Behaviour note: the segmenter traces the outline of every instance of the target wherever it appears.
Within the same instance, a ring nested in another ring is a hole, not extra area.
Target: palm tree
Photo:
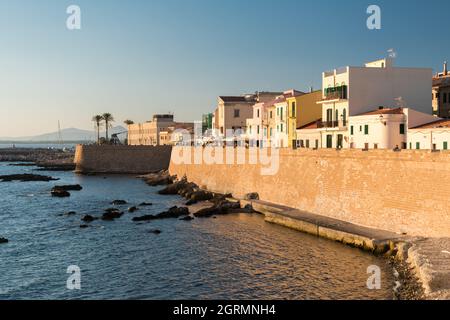
[[[97,129],[97,144],[101,143],[100,142],[100,126],[103,119],[103,116],[99,115],[95,115],[92,119],[92,120],[95,124]]]
[[[125,119],[124,124],[128,125],[127,126],[135,124],[134,123],[134,121],[130,120],[126,120]]]
[[[102,119],[105,121],[106,133],[106,141],[109,142],[109,138],[108,131],[111,126],[111,122],[113,122],[115,121],[113,115],[109,113],[105,113],[102,115]]]

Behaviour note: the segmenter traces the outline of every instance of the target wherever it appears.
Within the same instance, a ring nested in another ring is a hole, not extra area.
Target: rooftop
[[[356,115],[354,116],[378,115],[393,114],[404,114],[403,109],[404,108],[390,108],[380,107],[379,109],[364,113]]]
[[[250,98],[247,96],[220,96],[218,97],[226,103],[247,102],[254,102],[255,100],[254,98]]]
[[[320,118],[315,121],[302,126],[297,128],[297,130],[312,129],[317,129],[318,127],[318,123],[322,121],[322,119]]]
[[[423,129],[442,128],[450,128],[450,119],[441,119],[430,123],[424,124],[410,129]]]

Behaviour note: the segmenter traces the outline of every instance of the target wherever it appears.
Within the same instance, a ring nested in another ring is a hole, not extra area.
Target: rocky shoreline
[[[13,166],[37,166],[36,171],[72,171],[75,169],[74,158],[74,151],[69,151],[54,149],[42,149],[20,148],[8,148],[6,149],[0,149],[0,162],[16,162],[10,165]]]

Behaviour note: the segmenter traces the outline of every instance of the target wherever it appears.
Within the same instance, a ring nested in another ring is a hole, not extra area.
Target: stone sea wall
[[[143,174],[167,169],[169,165],[172,146],[113,146],[107,145],[103,146],[91,145],[77,145],[75,155],[76,172],[81,173],[139,174]]]
[[[262,200],[353,223],[359,225],[414,236],[437,237],[450,237],[450,197],[448,191],[450,187],[450,152],[436,152],[405,150],[398,152],[383,150],[339,150],[322,149],[316,150],[304,150],[278,149],[279,156],[271,160],[277,162],[278,169],[273,175],[262,174],[262,169],[269,167],[267,160],[262,164],[259,160],[249,165],[249,153],[259,152],[255,150],[234,150],[234,159],[238,158],[237,151],[248,160],[237,164],[226,160],[227,156],[224,151],[224,164],[206,164],[200,157],[207,158],[207,163],[212,163],[212,158],[221,159],[221,154],[209,153],[200,148],[185,148],[175,147],[172,151],[172,159],[168,170],[180,178],[186,174],[187,179],[208,190],[224,193],[231,193],[236,197],[241,197],[248,193],[257,192]]]

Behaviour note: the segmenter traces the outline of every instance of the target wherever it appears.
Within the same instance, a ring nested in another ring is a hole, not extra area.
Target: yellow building
[[[307,94],[300,93],[285,97],[288,106],[287,115],[287,120],[288,147],[291,147],[296,144],[297,138],[296,129],[319,119],[322,115],[322,110],[321,106],[316,103],[322,99],[322,91],[318,90]]]

